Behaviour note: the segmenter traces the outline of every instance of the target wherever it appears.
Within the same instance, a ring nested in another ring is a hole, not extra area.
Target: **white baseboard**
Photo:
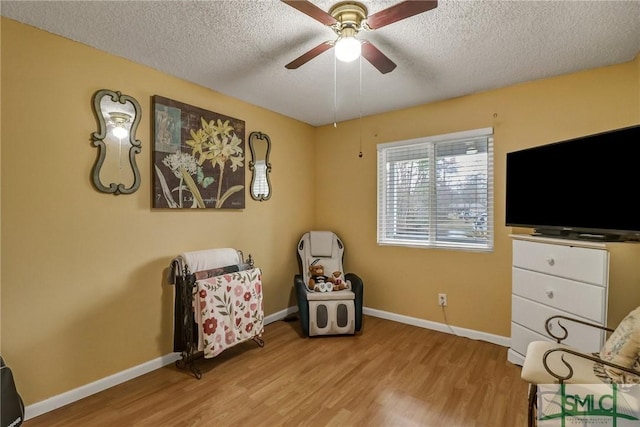
[[[175,362],[180,358],[180,353],[172,353],[153,360],[69,391],[37,403],[26,406],[25,411],[25,421],[89,396]],[[411,317],[364,307],[362,312],[368,315],[451,334],[484,341],[507,347],[510,347],[510,338],[458,327]],[[298,308],[294,306],[266,316],[264,320],[265,325],[283,319],[289,315],[297,312]]]
[[[173,363],[180,358],[180,353],[172,353],[115,374],[42,401],[25,407],[25,421],[79,400],[147,373]],[[283,319],[288,315],[297,312],[297,307],[290,307],[265,317],[264,323],[268,324]]]
[[[445,324],[407,316],[364,307],[362,313],[369,315],[402,323],[424,328],[468,338],[476,340],[480,340],[506,347],[510,347],[510,338],[470,329],[454,326],[450,326]]]
[[[267,316],[264,319],[264,324],[266,325],[283,319],[289,315],[298,312],[298,310],[297,306],[293,306],[295,307],[288,307],[288,308]]]
[[[45,400],[25,407],[25,421],[89,396],[137,377],[167,365],[173,363],[180,358],[179,352],[166,355],[112,375]]]

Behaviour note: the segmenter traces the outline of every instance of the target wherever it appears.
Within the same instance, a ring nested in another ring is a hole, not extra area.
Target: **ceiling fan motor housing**
[[[336,4],[330,9],[329,14],[336,19],[337,23],[333,27],[334,31],[341,37],[354,37],[362,27],[362,21],[366,20],[368,11],[366,7],[361,3],[357,2],[341,2]]]

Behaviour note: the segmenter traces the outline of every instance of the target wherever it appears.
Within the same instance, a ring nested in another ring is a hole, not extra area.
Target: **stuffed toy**
[[[333,291],[333,285],[335,281],[335,277],[326,276],[324,272],[324,266],[319,264],[311,264],[309,267],[310,278],[308,284],[309,290],[324,292]]]
[[[332,273],[333,277],[333,290],[336,291],[347,289],[350,289],[350,283],[349,281],[345,281],[343,277],[342,272],[338,271],[336,271]]]

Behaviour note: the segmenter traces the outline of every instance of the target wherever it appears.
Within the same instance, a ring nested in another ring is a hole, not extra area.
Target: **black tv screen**
[[[506,153],[506,226],[535,228],[536,233],[571,238],[589,238],[615,240],[637,239],[640,235],[640,209],[636,207],[640,194],[640,125]]]

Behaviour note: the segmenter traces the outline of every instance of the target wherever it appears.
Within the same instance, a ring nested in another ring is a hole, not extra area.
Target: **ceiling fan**
[[[383,74],[390,72],[396,68],[396,64],[392,61],[369,41],[356,38],[360,31],[372,31],[401,20],[430,10],[437,7],[437,1],[410,0],[404,1],[369,16],[368,11],[364,4],[352,1],[343,1],[332,6],[328,13],[306,0],[281,0],[285,3],[325,25],[331,28],[337,34],[337,39],[324,42],[305,53],[285,66],[288,69],[296,69],[327,50],[335,46],[337,59],[345,62],[349,62],[356,59],[361,55]]]

